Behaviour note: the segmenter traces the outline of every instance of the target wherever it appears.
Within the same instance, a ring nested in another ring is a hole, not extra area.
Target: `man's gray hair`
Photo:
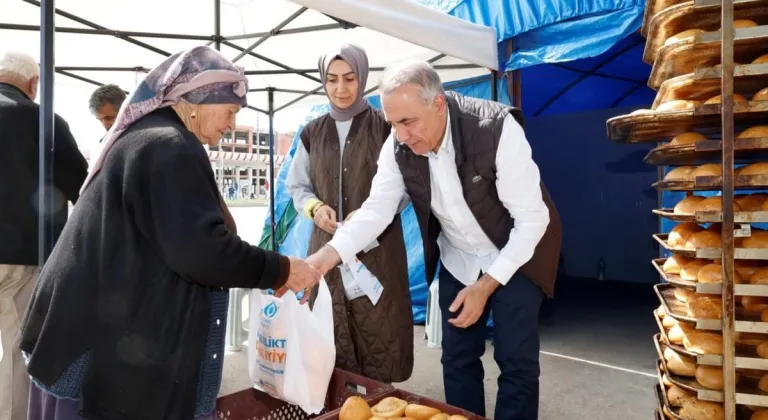
[[[95,114],[103,106],[110,103],[118,111],[126,98],[126,94],[119,86],[112,84],[107,84],[96,89],[92,94],[89,100],[89,109],[92,114]]]
[[[388,94],[396,90],[405,85],[414,84],[421,87],[421,96],[428,105],[431,105],[438,94],[444,95],[444,90],[439,76],[437,72],[428,62],[419,60],[410,60],[390,66],[383,72],[380,80],[379,87],[381,94]]]
[[[19,52],[5,52],[0,58],[0,77],[7,77],[19,83],[25,83],[35,77],[38,77],[40,73],[40,69],[36,60],[29,55]]]

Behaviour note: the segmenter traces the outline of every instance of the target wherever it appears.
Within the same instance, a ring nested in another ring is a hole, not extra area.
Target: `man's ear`
[[[38,91],[39,81],[39,76],[33,76],[29,81],[29,83],[27,87],[27,92],[29,95],[31,100],[36,100],[37,95]]]
[[[440,115],[446,114],[447,110],[447,102],[446,97],[442,94],[437,94],[434,99],[433,105],[437,110]]]

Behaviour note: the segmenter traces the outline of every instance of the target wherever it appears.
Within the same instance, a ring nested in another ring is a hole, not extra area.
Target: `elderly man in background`
[[[89,98],[89,111],[96,117],[106,130],[109,130],[115,122],[120,109],[126,97],[125,93],[119,86],[112,84],[107,84],[96,89]]]
[[[544,296],[553,294],[561,243],[561,228],[558,214],[544,186],[522,127],[523,117],[521,111],[498,103],[444,92],[437,72],[427,62],[410,62],[387,69],[379,86],[385,115],[394,130],[382,148],[370,195],[350,221],[338,230],[330,242],[306,260],[324,273],[339,263],[349,261],[389,225],[397,211],[400,198],[406,191],[413,202],[423,239],[427,281],[433,280],[440,259],[439,298],[443,322],[442,360],[445,395],[448,403],[485,417],[484,372],[481,359],[486,347],[486,324],[491,310],[494,317],[495,339],[494,357],[500,368],[495,420],[529,420],[538,418],[539,354],[538,313]]]
[[[17,343],[20,322],[34,288],[38,274],[38,210],[39,176],[38,169],[39,107],[34,101],[37,95],[40,67],[32,57],[19,53],[7,53],[0,57],[0,204],[0,296],[0,334],[2,338],[2,359],[0,363],[0,420],[22,420],[27,418],[29,379]],[[68,201],[73,203],[78,199],[79,191],[87,175],[88,164],[79,150],[66,122],[56,115],[54,125],[55,149],[53,157],[54,241],[61,232],[68,217]]]

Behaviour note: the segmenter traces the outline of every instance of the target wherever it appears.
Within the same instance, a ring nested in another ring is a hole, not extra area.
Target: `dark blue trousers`
[[[536,420],[538,416],[539,384],[539,351],[538,314],[544,295],[540,288],[519,272],[510,279],[507,285],[498,288],[488,301],[483,316],[472,326],[465,329],[455,327],[446,321],[457,316],[448,309],[457,295],[465,286],[443,267],[439,274],[439,302],[443,321],[442,342],[442,359],[444,387],[447,403],[485,417],[484,370],[480,359],[486,348],[486,327],[489,313],[493,312],[494,330],[494,358],[501,371],[498,381],[498,392],[494,420]]]

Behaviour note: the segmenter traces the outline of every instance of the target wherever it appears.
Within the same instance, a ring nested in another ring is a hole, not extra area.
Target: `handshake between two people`
[[[303,295],[301,299],[302,305],[308,301],[312,289],[328,271],[340,263],[340,258],[338,254],[332,247],[325,245],[315,253],[303,260],[299,258],[289,257],[290,263],[290,272],[287,280],[284,286],[274,292],[276,297],[281,297],[289,290],[297,294],[303,291]]]

